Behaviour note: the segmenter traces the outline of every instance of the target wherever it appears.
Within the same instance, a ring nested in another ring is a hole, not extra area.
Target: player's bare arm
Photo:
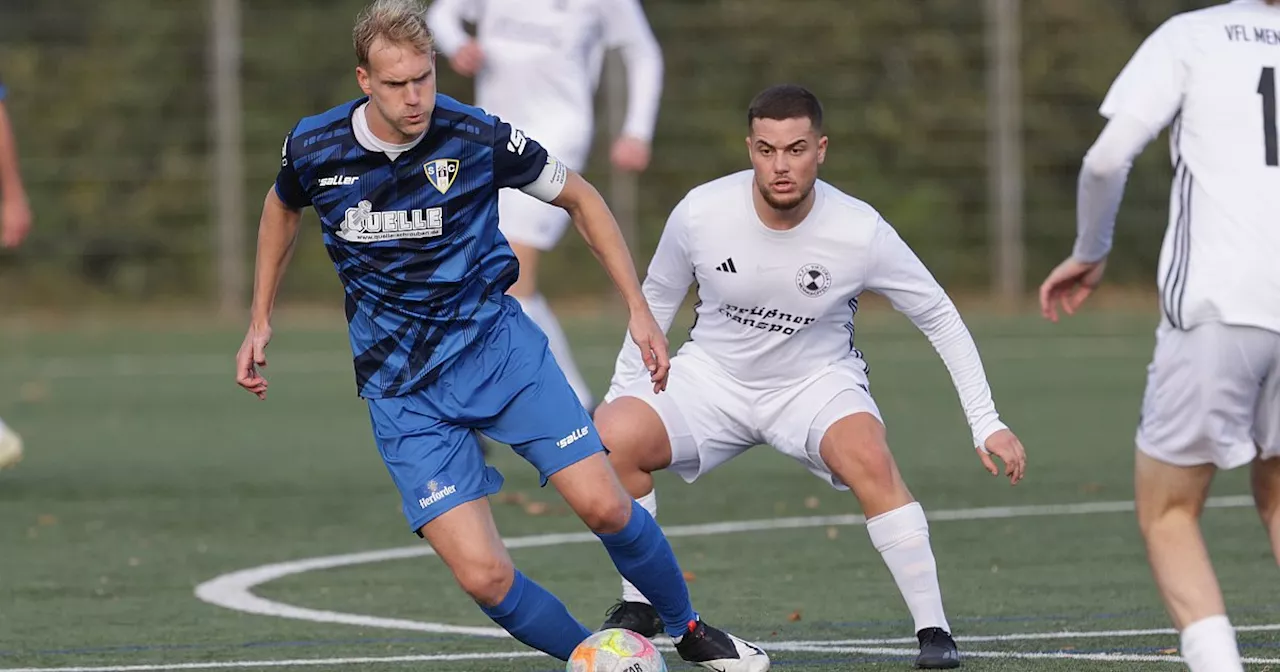
[[[238,384],[261,399],[265,399],[268,383],[259,370],[267,365],[265,350],[271,338],[270,320],[279,286],[295,248],[301,215],[301,211],[290,208],[281,201],[273,187],[266,196],[260,221],[250,324],[243,343],[236,356],[236,375]]]
[[[22,242],[30,228],[32,217],[19,171],[16,144],[4,104],[0,101],[0,245],[7,247],[15,247]]]
[[[551,202],[569,212],[575,225],[622,295],[630,311],[629,333],[641,352],[652,380],[660,389],[664,389],[669,368],[668,347],[666,336],[652,314],[641,288],[629,249],[608,206],[595,188],[574,171],[568,171],[565,184],[559,195]]]

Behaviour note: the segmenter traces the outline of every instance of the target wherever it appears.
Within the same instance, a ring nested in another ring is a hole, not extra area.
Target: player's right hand
[[[451,67],[459,74],[466,77],[474,77],[484,64],[484,52],[475,39],[469,41],[450,58]]]
[[[264,400],[269,382],[261,374],[258,368],[267,366],[265,354],[265,349],[270,340],[272,331],[268,324],[251,324],[247,334],[236,356],[236,369],[237,383],[246,390]]]
[[[1025,476],[1026,460],[1025,449],[1017,437],[1009,429],[1001,429],[990,436],[986,441],[982,449],[978,449],[979,456],[988,472],[995,476],[999,475],[998,467],[991,458],[992,454],[996,455],[1004,464],[1005,475],[1009,478],[1011,485],[1015,485]]]
[[[665,334],[658,324],[650,311],[646,309],[632,314],[629,327],[631,337],[640,350],[656,394],[666,389],[670,365],[668,353],[668,344]]]
[[[0,246],[11,248],[17,246],[23,241],[31,226],[32,215],[28,203],[20,190],[17,195],[5,197],[0,205]]]
[[[1058,319],[1056,303],[1061,303],[1063,309],[1069,315],[1073,315],[1101,281],[1105,270],[1106,262],[1105,258],[1096,262],[1083,262],[1069,257],[1055,268],[1041,285],[1039,295],[1042,316],[1056,323]]]

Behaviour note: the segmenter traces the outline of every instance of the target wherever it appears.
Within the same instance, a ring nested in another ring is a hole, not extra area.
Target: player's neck
[[[758,189],[752,189],[752,195],[753,205],[759,219],[766,228],[782,231],[790,230],[801,224],[813,209],[816,199],[816,189],[810,190],[801,203],[790,209],[779,209],[772,206],[766,201]]]
[[[371,104],[366,104],[363,111],[367,128],[377,140],[392,146],[404,146],[413,144],[423,135],[411,136],[405,135],[396,129],[374,110]]]

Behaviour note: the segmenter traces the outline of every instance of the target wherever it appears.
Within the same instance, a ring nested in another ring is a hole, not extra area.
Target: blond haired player
[[[1083,160],[1078,196],[1078,235],[1072,255],[1051,273],[1040,289],[1042,312],[1056,322],[1058,303],[1072,315],[1102,278],[1127,175],[1133,159],[1168,125],[1174,172],[1169,223],[1159,260],[1160,321],[1137,433],[1135,492],[1138,519],[1154,577],[1181,640],[1181,653],[1193,672],[1237,672],[1243,669],[1234,633],[1200,530],[1199,519],[1215,471],[1251,465],[1256,505],[1280,559],[1280,269],[1280,149],[1277,138],[1277,87],[1280,83],[1280,8],[1262,0],[1237,1],[1172,17],[1146,39],[1112,85],[1100,109],[1109,122]]]
[[[644,364],[625,349],[619,355],[611,388],[594,418],[617,472],[630,493],[650,512],[657,513],[651,473],[669,467],[689,483],[757,444],[768,443],[838,489],[852,489],[866,515],[868,534],[890,570],[913,617],[920,646],[917,666],[937,669],[959,666],[959,655],[944,612],[925,514],[903,482],[888,446],[880,414],[870,394],[866,363],[854,344],[854,317],[862,291],[881,293],[927,335],[951,372],[983,464],[993,474],[999,473],[988,452],[1005,461],[1005,474],[1016,484],[1026,467],[1023,447],[998,417],[975,344],[954,305],[920,260],[873,207],[816,178],[827,151],[819,99],[802,87],[783,85],[764,90],[750,104],[748,149],[753,168],[696,187],[673,209],[642,288],[661,326],[668,329],[691,284],[698,284],[697,320],[688,341],[673,359],[666,392],[659,394],[644,374]],[[660,622],[644,593],[624,581],[622,601],[611,610],[604,627],[626,627],[651,636],[660,631]]]
[[[594,130],[594,97],[605,49],[619,48],[627,73],[627,108],[623,126],[611,149],[611,160],[616,168],[634,173],[646,169],[662,90],[663,61],[661,51],[638,0],[434,0],[427,15],[441,51],[447,55],[454,70],[476,80],[475,105],[501,117],[535,138],[570,169],[581,172],[587,161]],[[513,189],[499,194],[500,228],[518,257],[522,273],[509,291],[547,335],[553,353],[584,406],[593,407],[593,396],[577,368],[561,326],[537,288],[538,263],[542,254],[555,248],[570,222],[564,211]],[[476,38],[469,36],[463,26],[468,22],[476,25]]]

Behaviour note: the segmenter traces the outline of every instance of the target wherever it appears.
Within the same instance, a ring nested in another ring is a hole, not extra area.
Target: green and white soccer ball
[[[585,640],[573,651],[566,667],[566,672],[668,672],[662,657],[650,640],[637,633],[622,629],[607,629],[593,634]]]

